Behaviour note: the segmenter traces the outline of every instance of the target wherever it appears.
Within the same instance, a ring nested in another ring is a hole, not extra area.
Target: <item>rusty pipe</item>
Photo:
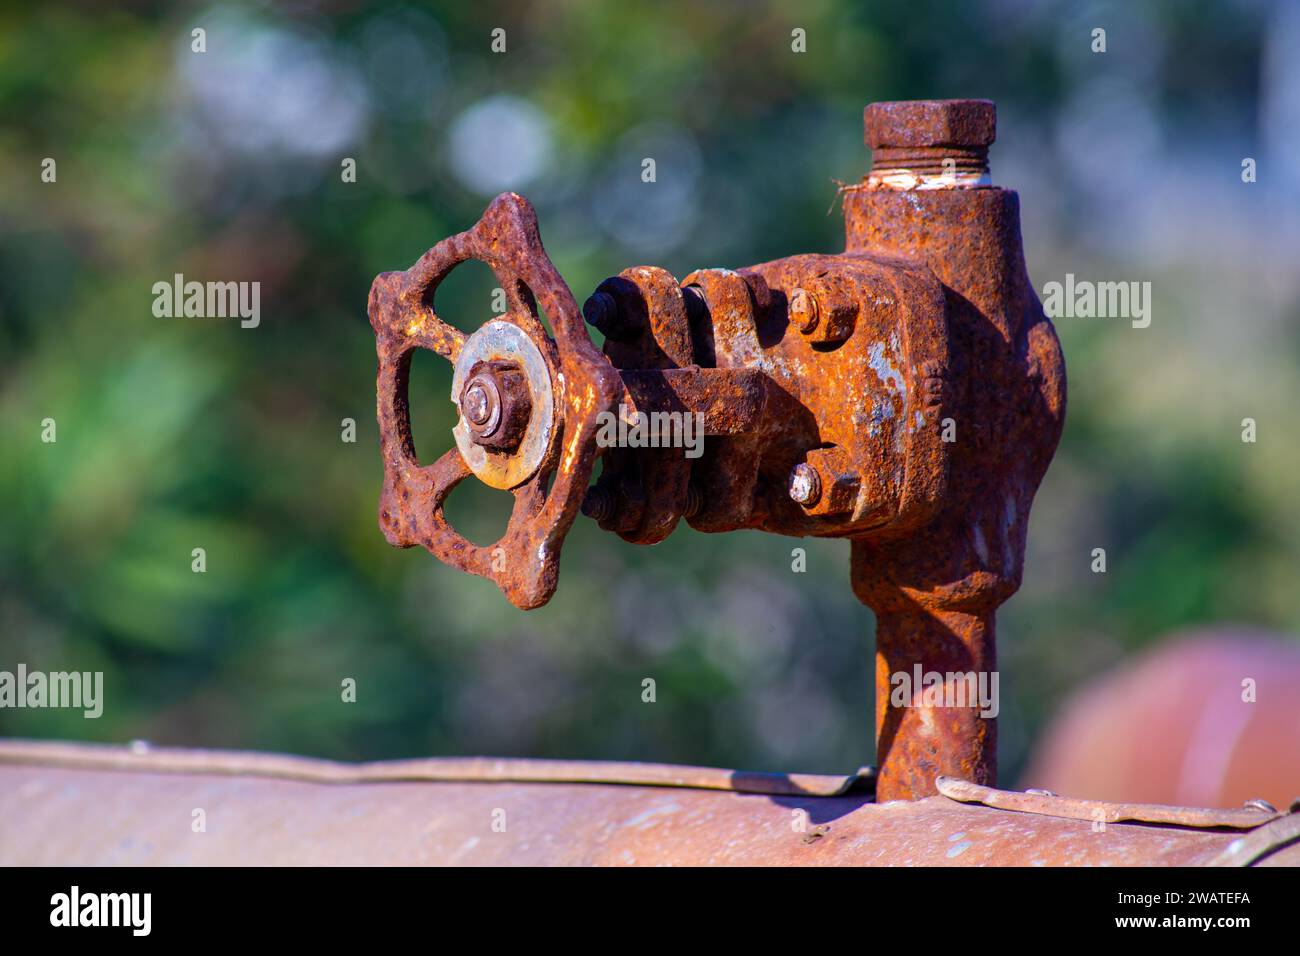
[[[901,680],[900,675],[942,674],[971,674],[996,696],[995,612],[1020,585],[1030,505],[1062,432],[1065,405],[1065,372],[1059,343],[1029,280],[1022,246],[1017,193],[989,184],[986,156],[995,134],[994,104],[984,101],[929,101],[873,104],[865,110],[865,137],[875,160],[871,174],[845,198],[846,241],[849,253],[892,255],[924,263],[943,283],[950,335],[968,370],[942,424],[951,427],[949,485],[936,518],[910,534],[858,539],[853,542],[851,575],[855,594],[877,614],[876,714],[879,799],[911,799],[935,793],[937,773],[993,783],[996,779],[996,700],[991,707],[953,707],[948,695],[935,707]]]
[[[991,786],[996,779],[996,750],[997,682],[994,613],[916,608],[904,611],[877,612],[876,688],[877,771],[883,784],[879,800],[904,799],[935,792],[939,776],[955,777]]]

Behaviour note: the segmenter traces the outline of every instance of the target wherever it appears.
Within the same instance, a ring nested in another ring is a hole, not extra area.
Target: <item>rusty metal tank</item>
[[[1285,635],[1240,628],[1221,627],[1180,634],[1089,683],[1068,698],[1039,740],[1020,783],[1103,800],[1126,799],[1154,802],[1230,806],[1258,796],[1282,806],[1300,792],[1300,644]]]
[[[281,755],[7,740],[0,743],[0,865],[349,865],[1070,866],[1082,865],[1265,866],[1300,864],[1300,814],[1254,804],[1233,811],[1074,801],[1042,793],[1012,793],[942,777],[938,795],[915,801],[874,802],[874,771],[838,776],[759,774],[682,766],[484,759],[428,759],[352,765]]]

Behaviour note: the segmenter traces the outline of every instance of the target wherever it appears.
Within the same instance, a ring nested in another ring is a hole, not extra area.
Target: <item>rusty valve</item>
[[[680,280],[661,268],[637,265],[603,281],[581,312],[543,251],[531,206],[513,193],[496,198],[475,228],[440,243],[407,272],[381,275],[371,291],[371,315],[380,350],[379,411],[385,472],[380,518],[385,534],[397,546],[422,545],[449,564],[493,579],[520,608],[544,604],[555,588],[560,546],[579,504],[602,527],[633,543],[651,544],[666,538],[682,519],[703,533],[753,528],[785,535],[849,538],[853,591],[876,613],[878,800],[932,795],[940,774],[994,784],[997,702],[952,699],[955,690],[996,687],[994,611],[1020,585],[1029,508],[1061,433],[1065,400],[1064,366],[1056,336],[1026,275],[1016,192],[991,186],[987,154],[995,132],[994,104],[979,99],[872,104],[863,117],[874,164],[861,183],[845,189],[846,250],[838,254],[802,254],[737,270],[701,269]],[[456,448],[429,467],[416,462],[406,415],[406,370],[414,347],[432,348],[455,363]],[[470,256],[489,262],[510,298],[511,312],[466,338],[436,317],[431,296],[446,271]],[[515,492],[518,502],[506,535],[492,548],[475,548],[441,518],[445,494],[467,475]],[[533,293],[556,324],[557,340],[548,338],[538,322]],[[604,335],[603,354],[587,339],[582,317]],[[587,488],[596,454],[604,455],[599,481]]]
[[[532,206],[520,196],[508,193],[495,198],[474,228],[439,242],[408,270],[377,276],[370,293],[369,313],[378,351],[377,405],[384,473],[379,522],[389,542],[399,547],[422,546],[448,564],[493,580],[513,603],[524,609],[543,605],[555,591],[561,544],[577,513],[594,464],[596,419],[618,395],[618,375],[592,345],[573,296],[544,252]],[[410,429],[407,392],[411,354],[416,347],[433,350],[454,364],[452,399],[461,409],[461,420],[453,430],[456,446],[429,465],[418,461]],[[442,320],[435,311],[437,286],[453,268],[471,258],[488,263],[506,293],[509,311],[469,336]],[[506,532],[497,543],[483,548],[466,540],[446,522],[442,509],[453,488],[472,474],[490,486],[511,491],[517,499]],[[536,310],[539,300],[553,323],[557,338],[547,335]]]

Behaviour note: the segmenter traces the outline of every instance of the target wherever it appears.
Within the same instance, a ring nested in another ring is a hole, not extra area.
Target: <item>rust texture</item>
[[[421,758],[363,763],[349,763],[275,753],[201,750],[137,744],[128,746],[10,739],[0,741],[0,764],[109,771],[270,778],[334,784],[394,782],[563,783],[703,789],[785,796],[839,796],[849,792],[872,793],[875,772],[868,766],[851,775],[792,774],[752,772],[705,767],[627,762],[468,757]]]
[[[567,288],[544,255],[531,208],[516,195],[498,197],[475,229],[439,244],[410,271],[377,278],[370,311],[380,347],[379,414],[386,469],[380,521],[393,544],[421,544],[450,564],[491,578],[521,608],[545,603],[555,587],[560,546],[581,496],[585,513],[629,542],[651,544],[666,538],[683,519],[698,532],[758,529],[784,535],[850,538],[853,592],[877,614],[877,789],[882,800],[933,796],[941,774],[991,786],[995,782],[996,722],[974,700],[961,707],[914,692],[894,699],[896,675],[971,674],[990,684],[996,669],[994,611],[1020,585],[1030,504],[1060,436],[1066,398],[1060,347],[1026,274],[1016,193],[988,185],[987,150],[995,135],[994,104],[976,99],[874,104],[864,114],[874,168],[845,194],[846,250],[840,254],[802,254],[738,270],[701,269],[679,280],[656,266],[635,266],[601,283],[583,307],[583,316],[606,337],[601,355],[589,341]],[[428,469],[415,462],[405,410],[405,365],[418,345],[463,363],[462,348],[479,363],[452,391],[470,421],[456,431],[458,447]],[[491,323],[467,341],[432,313],[432,289],[449,268],[471,256],[488,262],[515,297],[508,317],[546,359],[544,374],[529,366],[518,333]],[[505,538],[490,548],[474,548],[443,523],[440,506],[453,485],[470,474],[515,491],[519,502]],[[694,458],[683,447],[597,446],[596,416],[617,406],[622,417],[699,416],[708,439]],[[558,326],[554,343],[541,329],[526,290],[536,293]],[[498,439],[508,389],[529,386],[512,405],[505,443]],[[596,454],[605,455],[599,480],[586,490]],[[556,473],[549,498],[542,477]]]
[[[948,482],[940,510],[924,528],[901,535],[864,536],[853,541],[851,574],[855,593],[877,613],[877,719],[881,793],[884,798],[932,793],[940,773],[991,785],[995,779],[996,725],[972,708],[891,707],[883,680],[920,662],[924,672],[995,672],[995,611],[1020,585],[1030,505],[1060,437],[1065,409],[1065,369],[1059,343],[1029,280],[1021,243],[1018,196],[1011,190],[985,187],[905,190],[867,187],[845,195],[848,253],[902,257],[923,264],[943,285],[950,342],[957,361],[944,373],[955,440],[947,444]],[[946,129],[970,129],[973,147],[992,140],[992,129],[955,119]],[[877,144],[890,145],[888,123],[873,129],[870,109],[867,128]],[[940,135],[906,144],[951,143],[953,137]],[[917,104],[902,104],[892,117],[908,114]],[[932,123],[927,132],[946,128]]]
[[[1296,865],[1300,860],[1300,814],[1260,810],[1188,811],[1180,821],[1143,822],[1169,808],[1101,804],[1104,829],[1068,813],[1074,801],[976,788],[956,800],[944,796],[876,804],[857,778],[747,774],[713,768],[502,760],[417,760],[351,765],[279,755],[0,740],[0,865],[816,865],[1075,866]],[[204,807],[208,830],[197,837],[188,824],[191,807]],[[1017,810],[1000,809],[996,801],[1018,798],[1032,803]]]
[[[493,201],[474,228],[439,242],[407,271],[379,275],[370,292],[369,313],[378,351],[377,409],[384,471],[379,523],[389,541],[400,548],[421,545],[449,565],[492,579],[512,602],[523,609],[543,605],[555,591],[562,541],[580,506],[596,455],[594,435],[598,413],[610,407],[620,390],[618,376],[592,345],[574,298],[545,253],[531,204],[516,194],[504,194]],[[470,338],[437,316],[436,287],[455,266],[471,258],[489,264],[505,291],[510,309],[504,320],[519,329],[542,357],[541,373],[527,375],[525,383],[504,381],[499,367],[518,369],[519,344],[506,337],[486,345],[481,363],[500,363],[496,372],[471,366],[471,375],[496,374],[498,391],[519,393],[512,409],[497,409],[500,416],[520,412],[511,430],[524,432],[521,423],[538,429],[536,410],[543,403],[555,409],[555,419],[528,449],[538,449],[536,465],[509,448],[492,447],[475,435],[484,458],[476,470],[456,446],[428,465],[417,459],[409,422],[408,389],[411,354],[416,347],[431,349],[454,363],[496,320]],[[517,499],[506,532],[493,546],[476,546],[456,532],[443,517],[443,504],[454,487],[472,474],[491,475],[511,490]],[[537,314],[538,300],[552,322],[557,340],[549,338]]]
[[[901,173],[923,178],[930,177],[941,178],[946,174],[954,181],[963,174],[988,174],[988,147],[996,137],[996,116],[994,103],[984,100],[944,100],[877,103],[869,105],[864,112],[866,142],[872,151],[872,175],[867,180],[888,179],[890,173]]]
[[[1120,803],[1064,797],[1047,791],[1012,792],[999,790],[948,777],[940,777],[937,782],[940,794],[963,803],[976,803],[1000,809],[1026,813],[1033,813],[1108,824],[1127,821],[1195,827],[1222,827],[1247,830],[1262,826],[1284,814],[1262,800],[1255,800],[1237,809],[1184,807],[1152,804]]]

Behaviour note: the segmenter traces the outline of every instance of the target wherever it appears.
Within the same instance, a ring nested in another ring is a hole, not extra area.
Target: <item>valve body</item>
[[[511,286],[525,313],[515,322],[491,322],[459,349],[453,399],[462,410],[456,443],[469,470],[500,487],[539,487],[550,467],[570,490],[587,481],[594,453],[605,457],[601,475],[583,501],[583,512],[630,543],[653,544],[666,538],[682,519],[702,533],[751,528],[786,535],[850,538],[853,592],[877,614],[876,701],[878,800],[933,795],[939,774],[989,785],[995,783],[997,689],[994,612],[1020,584],[1030,504],[1061,434],[1065,400],[1064,366],[1057,338],[1029,281],[1021,244],[1017,194],[991,185],[986,155],[996,127],[992,102],[958,100],[873,104],[864,113],[874,166],[861,183],[844,189],[846,249],[840,254],[801,254],[737,270],[703,268],[680,279],[655,266],[632,267],[600,283],[581,312],[603,335],[607,376],[585,355],[584,376],[602,386],[598,394],[557,372],[580,343],[570,323],[564,343],[538,342],[526,287]],[[522,597],[505,570],[490,574],[521,607],[544,603],[553,589],[565,515],[520,504],[508,539],[543,542],[535,560],[548,562]],[[541,247],[530,208],[517,214],[536,272],[558,282]],[[423,543],[441,557],[464,550],[433,537]],[[615,415],[619,428],[595,429],[597,419]],[[708,441],[681,444],[693,431]],[[540,409],[555,418],[538,428]],[[581,430],[564,418],[581,413]],[[458,565],[481,573],[476,559]]]

